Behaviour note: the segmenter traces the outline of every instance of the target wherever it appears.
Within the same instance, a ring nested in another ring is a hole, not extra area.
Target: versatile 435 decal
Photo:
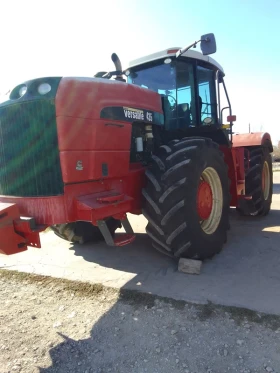
[[[132,122],[136,121],[147,122],[159,125],[164,125],[164,118],[163,114],[156,112],[143,109],[127,107],[107,107],[102,109],[100,116],[101,118],[115,120]]]
[[[124,114],[126,118],[130,118],[139,120],[144,121],[146,120],[152,122],[153,120],[153,114],[154,113],[146,111],[146,116],[144,115],[144,111],[139,109],[124,107],[123,110],[124,110]]]

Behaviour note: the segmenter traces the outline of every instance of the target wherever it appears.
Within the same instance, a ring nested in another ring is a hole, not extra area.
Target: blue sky
[[[201,0],[145,0],[59,1],[3,0],[1,4],[0,23],[1,48],[0,63],[0,93],[25,80],[43,76],[93,76],[96,71],[113,69],[110,57],[112,52],[118,53],[125,68],[130,60],[173,46],[185,46],[196,40],[204,33],[214,32],[217,43],[217,53],[213,56],[224,68],[226,75],[225,79],[234,112],[237,116],[235,130],[239,132],[247,132],[250,121],[252,130],[262,130],[271,132],[274,142],[280,139],[280,110],[279,76],[280,68],[280,0],[215,0],[211,1]]]

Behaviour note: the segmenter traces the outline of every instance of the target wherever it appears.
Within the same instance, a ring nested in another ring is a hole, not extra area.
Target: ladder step
[[[129,244],[135,240],[136,236],[134,233],[132,228],[127,218],[120,221],[126,233],[120,233],[113,237],[108,227],[106,220],[101,220],[97,221],[98,226],[104,238],[106,243],[110,246],[123,246]]]
[[[114,241],[115,246],[121,247],[131,243],[135,240],[136,236],[137,235],[133,234],[120,233],[115,236]]]
[[[100,197],[97,198],[97,202],[102,203],[112,203],[120,201],[123,201],[125,196],[124,194],[119,194],[117,195],[111,195]]]

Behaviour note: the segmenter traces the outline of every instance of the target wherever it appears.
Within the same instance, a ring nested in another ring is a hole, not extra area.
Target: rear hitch
[[[19,211],[17,204],[4,203],[0,203],[0,253],[8,255],[15,254],[27,250],[27,246],[31,246],[39,248],[41,247],[39,232],[45,230],[47,226],[36,226],[34,218],[25,217],[21,217]]]

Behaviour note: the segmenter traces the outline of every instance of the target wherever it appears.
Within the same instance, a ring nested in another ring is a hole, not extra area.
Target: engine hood
[[[111,108],[138,109],[145,111],[150,111],[154,113],[163,114],[161,99],[160,95],[152,91],[133,85],[123,82],[118,81],[94,78],[85,78],[65,77],[61,79],[56,96],[56,113],[57,117],[62,116],[68,116],[92,119],[104,117],[104,109]],[[129,119],[139,119],[136,114],[136,118],[129,114]]]

